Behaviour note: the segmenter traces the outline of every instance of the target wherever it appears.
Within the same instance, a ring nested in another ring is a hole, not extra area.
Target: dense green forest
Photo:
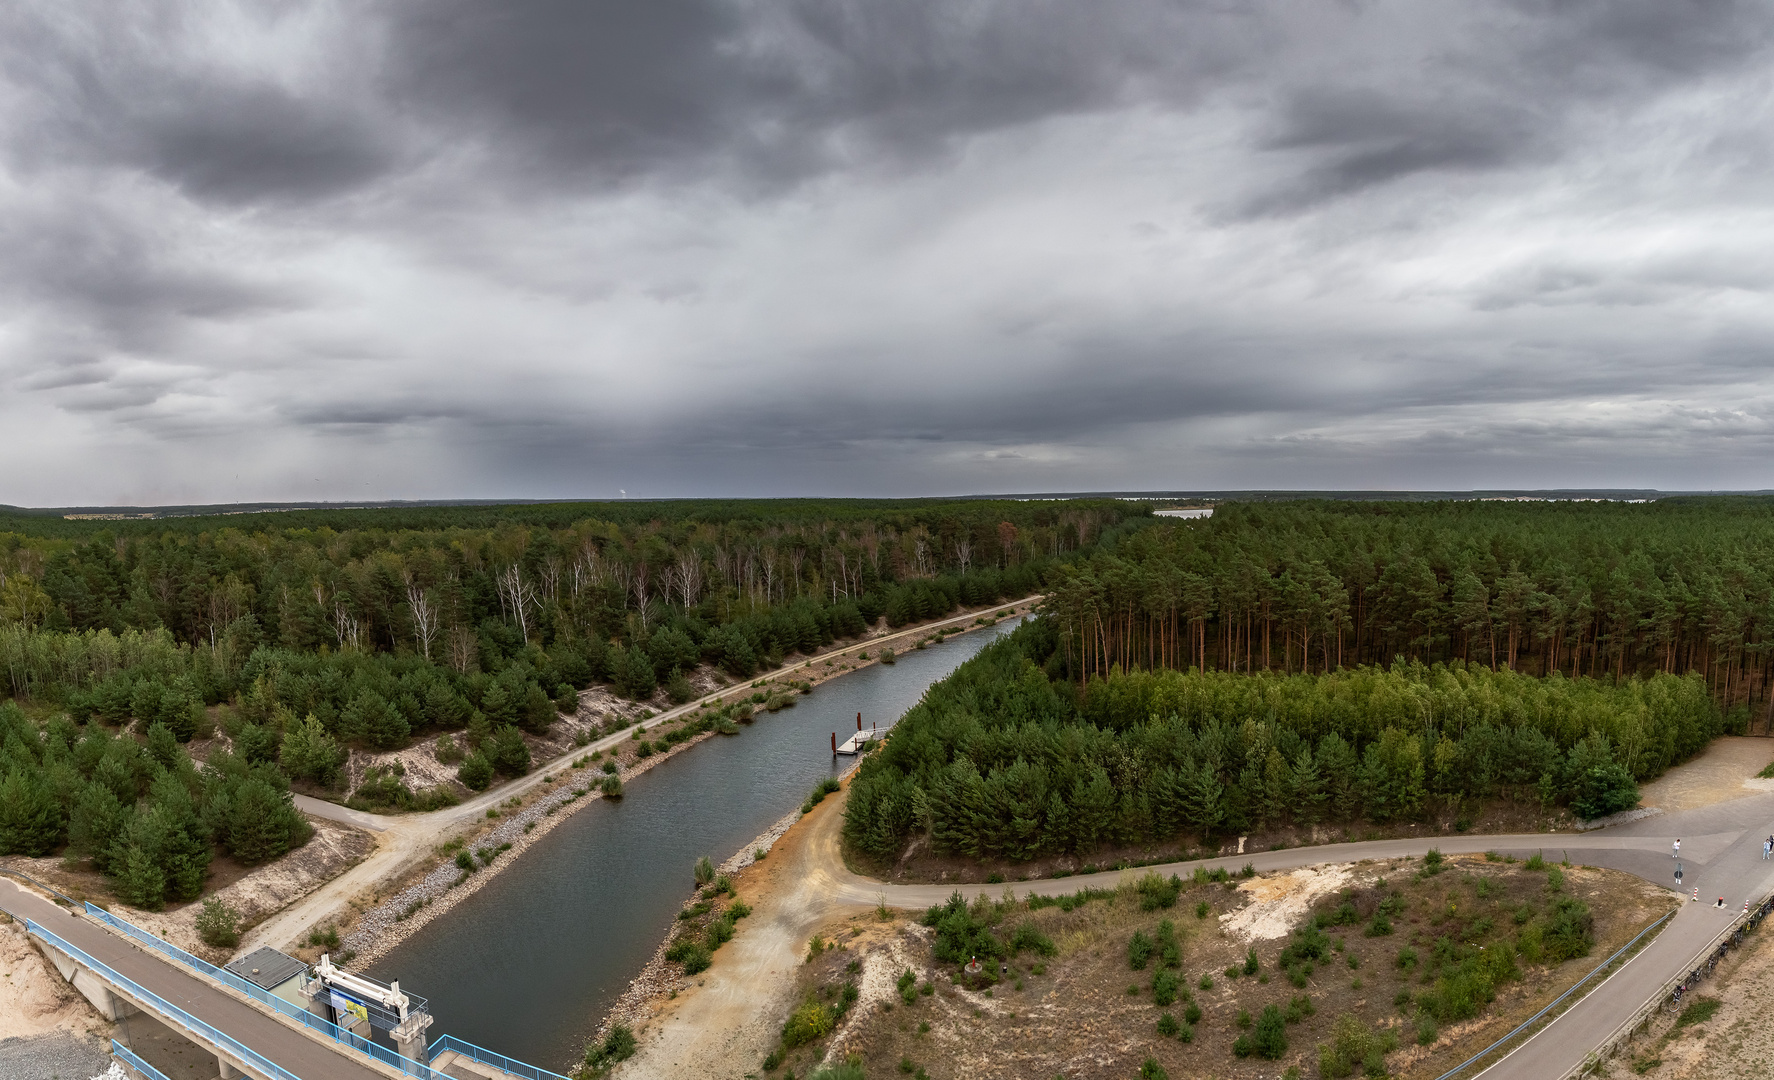
[[[1055,562],[1121,539],[1150,521],[1145,506],[1107,500],[1053,503],[930,500],[911,502],[812,501],[444,507],[106,521],[0,514],[0,663],[12,701],[0,703],[0,854],[44,855],[66,847],[109,875],[122,898],[144,908],[196,896],[215,846],[248,863],[272,857],[305,840],[309,830],[289,800],[293,781],[336,791],[350,748],[393,750],[426,733],[466,731],[463,740],[441,740],[473,789],[530,767],[524,732],[543,734],[581,689],[598,680],[635,699],[693,696],[683,674],[703,662],[741,678],[885,620],[894,626],[1036,591]],[[391,776],[359,788],[393,806],[424,805]],[[180,744],[222,733],[200,769]],[[449,801],[443,788],[416,797]]]
[[[1091,678],[1081,694],[1065,678],[1063,621],[1049,616],[1026,625],[963,665],[899,721],[884,749],[866,759],[850,791],[843,834],[853,848],[881,859],[896,855],[912,836],[927,834],[939,851],[1015,860],[1094,849],[1321,823],[1410,821],[1496,798],[1567,804],[1585,818],[1635,806],[1636,783],[1695,753],[1726,726],[1700,677],[1659,674],[1625,680],[1533,676],[1458,660],[1432,666],[1410,661],[1317,674],[1136,671]]]
[[[1751,709],[1757,730],[1769,722],[1774,656],[1774,501],[1764,498],[1675,498],[1651,503],[1396,502],[1348,503],[1309,501],[1223,504],[1209,520],[1148,530],[1118,549],[1063,571],[1051,589],[1070,677],[1122,669],[1187,668],[1239,671],[1322,672],[1404,658],[1430,663],[1456,660],[1539,675],[1599,676],[1699,672],[1723,706]]]
[[[1145,507],[1107,500],[1053,503],[930,500],[911,502],[819,501],[603,504],[328,511],[117,522],[7,516],[0,534],[0,662],[12,697],[64,706],[76,719],[159,718],[182,740],[191,737],[196,706],[257,694],[256,709],[312,713],[340,740],[382,747],[403,744],[409,729],[458,722],[496,685],[509,700],[493,702],[500,719],[520,722],[566,688],[608,679],[633,696],[648,696],[676,671],[706,660],[742,677],[884,617],[895,626],[1036,588],[1049,562],[1147,519]]]

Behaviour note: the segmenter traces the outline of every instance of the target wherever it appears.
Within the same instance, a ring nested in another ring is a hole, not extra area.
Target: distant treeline
[[[1314,501],[1222,504],[1209,520],[1147,530],[1120,548],[1064,570],[1051,591],[1069,678],[1123,669],[1189,668],[1240,671],[1321,672],[1406,658],[1430,663],[1460,660],[1492,669],[1598,677],[1698,671],[1724,706],[1756,706],[1755,723],[1765,721],[1774,659],[1774,499],[1732,497],[1671,499],[1645,504],[1590,503],[1436,502],[1339,503]]]
[[[15,517],[0,538],[0,684],[19,701],[66,711],[74,721],[162,723],[181,742],[199,733],[206,706],[230,701],[275,744],[310,715],[334,743],[392,750],[422,731],[470,729],[469,751],[516,767],[527,762],[504,734],[503,758],[489,741],[508,727],[540,732],[588,685],[600,681],[635,699],[693,696],[684,674],[706,661],[739,678],[862,631],[883,618],[894,626],[1037,591],[1054,564],[1131,533],[1151,520],[1144,506],[1111,500],[1070,502],[950,501],[879,502],[802,500],[321,511],[126,523]],[[329,752],[287,766],[289,776],[324,784],[338,776]]]
[[[897,725],[885,748],[865,760],[849,796],[843,835],[854,848],[879,859],[897,855],[914,835],[928,835],[938,850],[1014,861],[1061,853],[1085,854],[1104,844],[1136,844],[1329,822],[1414,820],[1491,798],[1567,804],[1590,818],[1637,804],[1636,783],[1692,755],[1726,727],[1701,678],[1659,674],[1621,681],[1527,675],[1457,660],[1431,667],[1415,662],[1307,675],[1112,671],[1089,682],[1081,697],[1067,680],[1062,620],[1045,616],[987,648],[930,691]]]

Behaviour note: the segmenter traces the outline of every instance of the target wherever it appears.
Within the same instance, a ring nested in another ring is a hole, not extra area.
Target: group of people
[[[1769,835],[1762,843],[1762,859],[1767,860],[1774,858],[1774,835]],[[1673,841],[1672,858],[1679,858],[1682,841],[1678,838]]]

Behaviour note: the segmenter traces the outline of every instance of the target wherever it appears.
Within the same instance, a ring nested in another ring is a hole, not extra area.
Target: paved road
[[[1018,894],[1060,895],[1088,887],[1113,888],[1126,873],[1192,874],[1196,867],[1238,869],[1248,863],[1263,872],[1363,860],[1421,856],[1432,846],[1450,855],[1493,851],[1525,858],[1539,852],[1550,860],[1569,855],[1573,861],[1625,871],[1662,886],[1673,887],[1672,840],[1681,836],[1685,890],[1697,887],[1706,903],[1687,903],[1654,941],[1568,1011],[1482,1075],[1488,1080],[1539,1080],[1559,1076],[1578,1063],[1656,992],[1741,911],[1745,901],[1757,902],[1774,890],[1774,861],[1761,860],[1760,839],[1774,833],[1774,795],[1757,795],[1587,833],[1437,836],[1317,846],[1175,863],[1127,872],[1112,872],[1010,884]],[[817,882],[834,906],[871,906],[883,901],[892,907],[921,908],[945,901],[958,887],[951,885],[890,885],[854,874],[844,866],[839,847],[840,813],[834,811],[811,823],[809,879]],[[1006,885],[960,886],[964,896],[1000,896]],[[1726,899],[1725,911],[1710,905],[1719,895]]]
[[[239,956],[265,944],[281,949],[293,946],[355,896],[379,882],[398,875],[464,825],[484,818],[486,809],[540,786],[544,778],[570,771],[572,761],[587,753],[612,749],[632,738],[632,727],[547,762],[524,777],[496,787],[458,805],[432,812],[391,815],[374,814],[299,795],[294,798],[302,812],[376,831],[377,849],[370,857],[244,934]],[[771,679],[791,678],[818,664],[851,657],[858,652],[912,641],[941,629],[969,631],[975,618],[1033,606],[1042,597],[1032,596],[847,645],[762,676]],[[703,704],[747,696],[754,692],[747,682],[664,712],[644,723],[649,729],[698,710]]]
[[[79,917],[7,880],[0,879],[0,908],[20,921],[31,919],[138,984],[243,1043],[306,1080],[387,1080],[386,1076],[360,1056],[309,1035],[221,990],[214,984],[132,944],[88,918]],[[176,1021],[166,1017],[167,1024],[182,1032]]]

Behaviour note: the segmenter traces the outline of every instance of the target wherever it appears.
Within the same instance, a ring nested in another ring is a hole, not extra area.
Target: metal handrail
[[[453,1051],[468,1057],[479,1063],[491,1065],[511,1075],[536,1080],[570,1080],[565,1076],[485,1049],[450,1035],[443,1035],[430,1046],[427,1057],[434,1059],[441,1049]]]
[[[121,1043],[112,1039],[112,1053],[138,1075],[138,1080],[170,1080],[162,1072],[142,1059]]]
[[[1470,1058],[1439,1076],[1435,1080],[1448,1080],[1469,1066],[1492,1052],[1537,1022],[1575,992],[1601,972],[1605,970],[1647,935],[1671,919],[1676,912],[1672,910],[1647,927],[1625,945],[1533,1016]]]
[[[198,1036],[235,1054],[243,1061],[275,1080],[301,1080],[297,1075],[232,1037],[117,972],[59,936],[31,920],[26,920],[26,933],[35,935],[140,1000],[150,1003],[157,1011],[174,1020]]]
[[[231,972],[210,963],[104,910],[88,903],[87,910],[92,916],[130,938],[199,973],[210,977],[314,1031],[418,1080],[448,1080],[425,1064],[415,1061],[321,1017],[298,1005],[265,990]]]
[[[0,865],[0,872],[14,876],[51,893],[72,905],[79,905],[77,901],[44,882],[38,880],[25,873]]]

